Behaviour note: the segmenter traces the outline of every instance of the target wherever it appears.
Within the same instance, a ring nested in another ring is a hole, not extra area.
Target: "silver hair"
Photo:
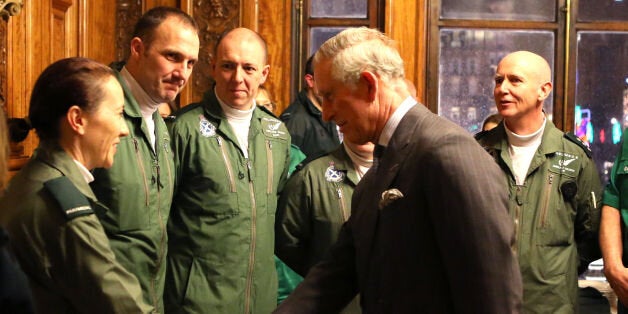
[[[356,87],[362,71],[372,71],[385,80],[392,80],[404,77],[404,63],[396,47],[395,41],[391,39],[376,29],[371,29],[364,27],[350,28],[345,30],[328,40],[319,48],[314,57],[313,63],[316,65],[323,60],[331,60],[331,74],[333,78],[347,85],[352,88]]]

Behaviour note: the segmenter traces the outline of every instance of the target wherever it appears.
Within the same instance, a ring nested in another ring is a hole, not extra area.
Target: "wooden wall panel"
[[[400,53],[405,63],[406,77],[414,83],[417,89],[417,97],[419,101],[425,104],[426,98],[425,86],[427,73],[426,68],[427,41],[426,24],[427,19],[426,8],[426,0],[404,1],[386,0],[385,25],[385,33],[395,40],[398,44]]]
[[[50,17],[50,36],[51,54],[52,52],[50,63],[63,58],[71,56],[77,56],[77,39],[78,37],[76,31],[77,21],[75,11],[77,6],[73,6],[72,0],[51,0]]]
[[[280,113],[290,104],[291,72],[293,69],[291,53],[291,22],[290,18],[291,12],[291,0],[286,0],[280,1],[278,0],[274,2],[266,1],[259,2],[257,30],[264,38],[267,41],[269,53],[270,74],[265,85],[269,90],[274,100],[277,104],[276,114]]]
[[[116,60],[116,30],[115,26],[116,8],[116,1],[101,1],[79,0],[78,11],[78,54],[82,56],[88,57],[107,65]]]

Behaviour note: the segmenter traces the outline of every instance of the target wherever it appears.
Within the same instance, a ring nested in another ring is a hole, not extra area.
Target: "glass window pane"
[[[577,59],[576,82],[575,120],[574,132],[590,146],[603,183],[607,182],[609,172],[619,148],[622,130],[628,127],[628,32],[602,32],[582,31],[577,33]]]
[[[628,0],[579,0],[578,9],[578,21],[628,21]]]
[[[315,18],[367,18],[368,0],[311,0],[310,5],[310,17]]]
[[[556,0],[547,0],[543,1],[533,0],[442,0],[441,5],[441,18],[446,19],[480,19],[503,20],[542,21],[555,21],[556,11]]]
[[[330,38],[334,36],[348,27],[312,27],[310,30],[310,45],[308,57],[315,53],[322,44]]]
[[[460,125],[473,134],[480,130],[483,120],[489,115],[497,112],[493,99],[494,75],[498,62],[508,53],[520,50],[526,50],[534,52],[544,57],[553,69],[554,57],[554,33],[550,31],[523,31],[468,29],[444,29],[440,33],[439,95],[439,115],[443,116]],[[552,95],[545,102],[545,110],[551,120],[553,106]]]

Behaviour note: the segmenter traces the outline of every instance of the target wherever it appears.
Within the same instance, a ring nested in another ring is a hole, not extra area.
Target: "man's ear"
[[[87,120],[84,112],[78,105],[72,105],[68,110],[66,114],[66,120],[71,129],[78,134],[83,135],[85,134],[85,130],[87,125]]]
[[[145,48],[144,44],[141,38],[137,37],[134,37],[131,41],[130,46],[130,50],[131,56],[138,56],[143,53]]]
[[[552,88],[552,83],[548,81],[539,86],[538,93],[538,99],[541,103],[542,102],[548,97],[551,92]]]
[[[309,74],[305,74],[304,78],[307,85],[309,89],[315,88],[314,87],[315,84],[313,75]]]
[[[264,83],[265,83],[266,80],[270,72],[270,64],[269,66],[268,64],[264,66],[262,70],[262,78],[260,82],[260,85]]]
[[[367,89],[367,93],[368,101],[372,102],[373,101],[375,100],[379,86],[378,85],[379,80],[377,76],[372,72],[368,71],[364,71],[360,73],[360,79],[365,85]]]

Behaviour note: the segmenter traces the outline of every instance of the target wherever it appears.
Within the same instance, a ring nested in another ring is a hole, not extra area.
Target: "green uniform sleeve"
[[[46,223],[57,223],[56,236],[45,237],[45,247],[51,249],[48,254],[51,265],[51,278],[79,312],[124,313],[149,313],[152,309],[143,302],[141,288],[137,279],[117,262],[109,244],[109,241],[100,222],[94,214],[94,206],[101,206],[95,202],[90,202],[73,184],[68,177],[62,176],[43,183],[56,204],[50,204],[52,210],[60,210],[64,215],[65,220],[51,221]]]
[[[275,252],[280,259],[296,272],[302,276],[307,272],[306,265],[309,243],[311,236],[311,204],[310,193],[303,172],[298,172],[290,178],[283,191],[279,200],[277,212],[275,244]]]
[[[138,280],[117,262],[109,245],[108,239],[95,215],[89,215],[76,218],[61,226],[60,239],[50,239],[49,247],[57,247],[50,256],[53,266],[51,276],[57,278],[58,284],[64,295],[73,296],[70,300],[80,312],[99,313],[150,313],[153,309],[143,302],[141,289]]]

